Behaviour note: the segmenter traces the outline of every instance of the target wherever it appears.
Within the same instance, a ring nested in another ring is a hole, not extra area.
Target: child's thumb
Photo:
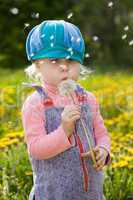
[[[91,158],[91,152],[89,150],[88,152],[82,153],[81,152],[81,157],[86,158]]]

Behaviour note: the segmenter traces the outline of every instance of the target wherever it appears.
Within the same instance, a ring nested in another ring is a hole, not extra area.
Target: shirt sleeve
[[[25,101],[25,102],[22,107],[22,122],[25,134],[25,140],[27,144],[28,149],[28,153],[34,157],[34,158],[39,160],[46,159],[53,157],[62,152],[70,148],[71,144],[61,125],[54,131],[49,134],[46,133],[45,126],[44,106],[39,102],[36,101],[38,100],[33,101],[31,97]]]
[[[105,163],[106,164],[108,164],[110,160],[110,143],[111,143],[109,134],[108,133],[107,128],[105,127],[103,119],[101,115],[98,101],[97,101],[95,96],[91,93],[88,93],[88,103],[91,104],[93,117],[93,126],[94,134],[96,142],[96,146],[97,144],[98,146],[106,149],[108,153]]]

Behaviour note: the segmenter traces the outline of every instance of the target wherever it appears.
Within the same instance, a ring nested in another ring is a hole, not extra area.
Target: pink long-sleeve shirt
[[[50,133],[52,134],[46,134],[45,125],[44,127],[45,121],[45,117],[44,112],[45,108],[42,102],[41,96],[37,93],[33,92],[25,101],[22,107],[22,122],[25,134],[25,140],[27,144],[29,154],[33,156],[35,158],[40,160],[43,159],[47,159],[53,157],[66,150],[70,148],[71,148],[72,144],[63,129],[62,125],[61,125],[54,131]],[[91,107],[93,116],[93,123],[94,133],[96,141],[96,144],[104,148],[109,152],[110,152],[110,138],[107,131],[106,127],[104,125],[103,119],[100,113],[99,109],[99,105],[95,97],[91,92],[87,92],[87,99],[88,103]],[[52,98],[54,105],[58,107],[59,106],[64,106],[72,104],[72,103],[71,99],[66,96],[64,96],[60,95],[58,89],[55,87],[46,82],[43,86],[49,97]],[[73,96],[76,102],[77,100],[76,95],[73,95]]]

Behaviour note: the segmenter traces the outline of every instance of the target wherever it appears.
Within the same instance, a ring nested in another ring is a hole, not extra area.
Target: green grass
[[[124,117],[119,109],[119,107],[115,107],[113,100],[114,95],[118,92],[121,94],[120,99],[118,102],[123,109],[128,109],[132,108],[132,102],[126,100],[126,95],[132,95],[131,87],[129,87],[133,82],[132,75],[131,71],[123,71],[125,70],[117,71],[109,71],[103,72],[98,69],[95,73],[93,73],[85,80],[80,80],[80,82],[87,90],[91,91],[100,92],[99,95],[105,90],[106,97],[100,102],[102,105],[102,112],[106,120],[110,120],[112,124],[107,127],[113,134],[114,139],[118,134],[120,138],[122,134],[126,142],[122,142],[117,138],[113,140],[114,146],[113,152],[115,153],[117,144],[123,145],[119,153],[114,154],[116,161],[120,156],[128,156],[124,148],[125,147],[131,147],[131,139],[126,138],[127,132],[131,135],[131,128],[133,124],[132,118],[126,117],[128,118],[122,118]],[[28,195],[31,189],[33,183],[32,182],[31,166],[29,160],[26,146],[22,140],[17,144],[12,144],[11,146],[7,146],[4,150],[0,151],[0,200],[28,200]],[[131,164],[126,166],[112,169],[112,165],[105,170],[105,175],[104,192],[107,200],[132,200],[132,187],[133,189],[132,171]],[[2,93],[2,89],[8,87],[15,88],[13,92],[9,90],[5,96],[6,102],[12,105],[12,102],[16,102],[16,88],[19,87],[20,88],[19,99],[23,93],[23,95],[29,91],[24,92],[21,88],[21,83],[24,81],[28,81],[28,79],[25,75],[23,69],[18,70],[0,69],[1,78],[0,85],[0,90]],[[13,132],[11,133],[22,131],[21,117],[20,115],[21,103],[15,107],[7,107],[1,102],[2,98],[0,101],[0,109],[4,109],[3,112],[3,118],[1,112],[0,118],[1,116],[0,137],[2,138],[6,136],[9,132]],[[114,125],[113,121],[117,119],[122,119]]]

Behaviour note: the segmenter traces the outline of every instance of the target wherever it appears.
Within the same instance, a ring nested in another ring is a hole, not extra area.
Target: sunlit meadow
[[[133,120],[133,78],[129,73],[119,72],[102,74],[94,72],[85,79],[79,80],[79,83],[85,88],[95,94],[100,105],[101,112],[103,116],[105,124],[108,129],[112,141],[111,148],[111,162],[109,166],[104,168],[105,174],[104,192],[107,200],[131,200],[133,196],[132,190],[133,186],[132,170],[133,170]],[[32,172],[28,157],[21,121],[21,107],[24,100],[29,93],[34,90],[24,89],[21,84],[24,81],[29,81],[24,76],[23,72],[20,70],[14,73],[10,71],[2,72],[0,88],[0,117],[1,121],[0,132],[0,155],[1,159],[0,164],[0,200],[23,200],[28,199],[28,195],[32,186]]]

